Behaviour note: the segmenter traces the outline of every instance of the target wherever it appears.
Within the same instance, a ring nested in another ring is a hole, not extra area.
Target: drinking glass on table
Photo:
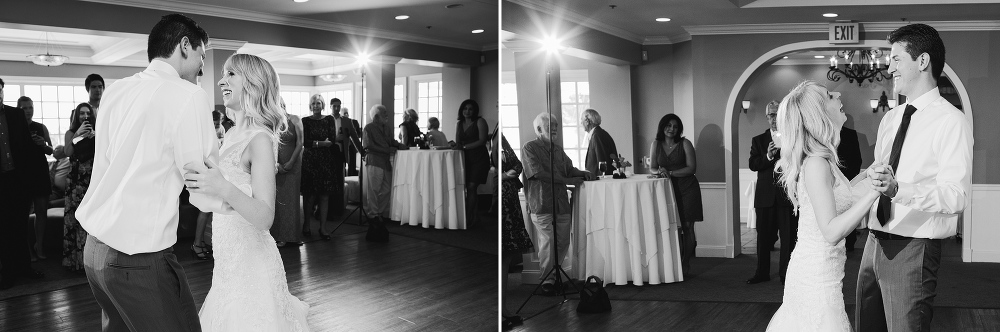
[[[598,174],[598,178],[601,179],[603,179],[607,171],[607,163],[604,161],[600,161],[599,164],[599,169],[600,173]]]

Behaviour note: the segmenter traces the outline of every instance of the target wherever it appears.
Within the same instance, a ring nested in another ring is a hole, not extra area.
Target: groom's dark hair
[[[182,41],[183,37],[187,37],[193,48],[196,49],[209,42],[209,37],[206,31],[197,24],[193,19],[181,14],[169,14],[162,17],[160,21],[153,27],[148,37],[147,52],[148,60],[151,61],[155,58],[169,58],[178,44]]]
[[[905,51],[911,56],[911,60],[915,60],[921,53],[926,53],[930,56],[932,75],[936,82],[940,78],[945,60],[945,47],[936,29],[926,24],[911,24],[899,28],[892,32],[888,36],[888,43],[893,44],[898,42],[903,44]]]

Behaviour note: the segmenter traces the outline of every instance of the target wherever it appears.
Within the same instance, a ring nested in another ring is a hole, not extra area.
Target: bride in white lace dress
[[[213,222],[213,242],[215,261],[211,288],[199,313],[202,331],[309,331],[306,319],[309,306],[289,293],[284,268],[274,240],[269,232],[274,217],[277,138],[279,133],[285,130],[285,113],[280,107],[278,78],[273,68],[267,61],[253,55],[235,54],[224,64],[223,77],[219,82],[224,102],[236,124],[227,134],[220,152],[219,166],[212,165],[185,175],[189,190],[221,197],[228,213],[216,213]]]
[[[781,182],[789,191],[789,198],[799,215],[798,240],[788,266],[782,305],[771,319],[766,331],[852,331],[845,309],[842,281],[845,275],[845,236],[853,231],[880,194],[872,189],[852,206],[852,195],[850,183],[839,170],[836,148],[839,143],[839,132],[846,119],[838,93],[830,91],[814,82],[804,81],[793,89],[781,102],[778,112],[778,128],[781,133],[782,155],[775,168],[781,170]]]

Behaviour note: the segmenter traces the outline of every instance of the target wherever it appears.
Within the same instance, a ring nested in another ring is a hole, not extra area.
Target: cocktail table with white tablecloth
[[[571,244],[569,260],[574,279],[584,280],[591,275],[596,275],[609,284],[625,285],[631,280],[635,285],[669,283],[683,280],[678,232],[679,220],[672,185],[668,179],[649,179],[647,175],[639,174],[627,179],[606,179],[585,182],[574,191],[573,206],[573,237]]]
[[[398,220],[405,225],[419,225],[425,228],[450,229],[466,229],[464,166],[462,151],[452,150],[403,150],[396,153],[393,169],[390,215],[391,220]]]

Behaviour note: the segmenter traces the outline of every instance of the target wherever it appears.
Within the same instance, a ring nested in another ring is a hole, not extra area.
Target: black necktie
[[[898,174],[898,167],[901,150],[911,118],[916,109],[913,105],[907,105],[905,109],[903,117],[894,139],[889,160],[889,164],[892,168],[894,174]],[[889,197],[883,195],[879,197],[877,212],[877,218],[882,226],[890,219],[891,201]]]

